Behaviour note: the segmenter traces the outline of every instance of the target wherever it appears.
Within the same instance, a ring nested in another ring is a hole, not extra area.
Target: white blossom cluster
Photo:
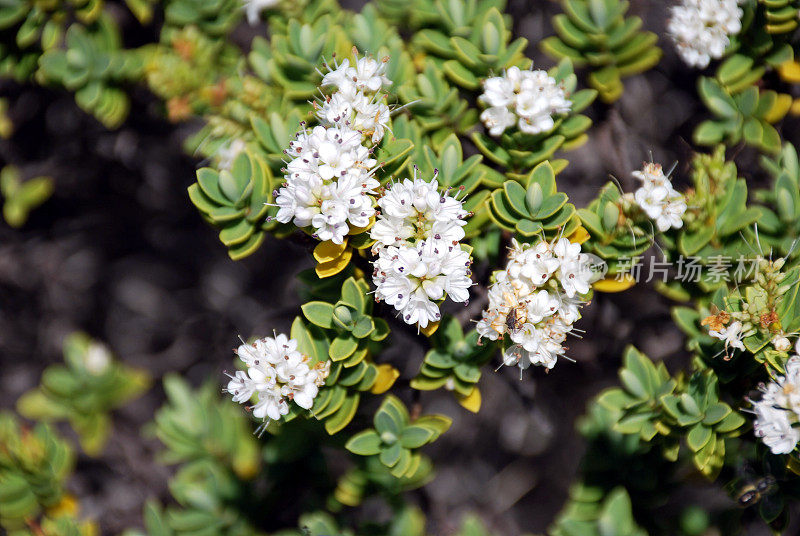
[[[489,107],[481,113],[480,118],[492,136],[499,136],[508,128],[516,124],[520,131],[529,134],[536,134],[548,131],[555,126],[553,115],[568,113],[572,104],[567,98],[564,88],[544,70],[522,70],[517,67],[511,67],[505,71],[503,76],[488,78],[483,83],[484,92],[478,99]]]
[[[385,77],[385,63],[366,57],[357,60],[353,68],[347,59],[323,77],[322,86],[336,86],[339,90],[327,99],[318,112],[323,125],[299,131],[286,152],[290,159],[285,169],[285,183],[275,195],[279,209],[275,219],[284,223],[292,222],[299,227],[312,227],[314,236],[320,240],[341,244],[352,227],[366,227],[375,213],[373,196],[380,184],[373,176],[377,162],[365,142],[375,144],[382,139],[389,117],[388,108],[376,92],[391,82]]]
[[[522,371],[532,365],[539,365],[551,370],[566,350],[564,343],[568,334],[573,331],[575,322],[580,318],[580,308],[586,303],[584,299],[596,277],[599,259],[590,254],[582,253],[580,244],[572,243],[565,237],[552,244],[543,240],[533,245],[513,242],[506,270],[495,272],[495,282],[489,289],[489,304],[476,328],[480,336],[495,341],[508,336],[513,343],[504,352],[503,361],[506,366],[518,366]]]
[[[722,57],[730,41],[730,36],[738,33],[741,29],[741,20],[743,13],[736,0],[682,0],[681,4],[671,8],[671,16],[667,25],[667,30],[676,44],[677,51],[684,62],[690,66],[701,68],[707,67],[710,61]]]
[[[399,312],[405,322],[424,328],[442,318],[437,302],[447,297],[456,303],[466,303],[469,298],[468,288],[472,285],[469,254],[461,248],[459,241],[465,236],[463,228],[468,212],[462,207],[462,201],[449,194],[449,190],[440,191],[436,173],[430,182],[417,178],[415,168],[413,181],[408,179],[392,184],[378,201],[380,213],[369,235],[376,241],[372,251],[379,256],[374,263],[373,281],[376,286],[376,299],[385,301]]]
[[[659,231],[664,232],[671,228],[681,228],[683,224],[682,217],[687,208],[684,196],[673,188],[671,181],[664,173],[660,164],[646,163],[641,171],[634,171],[631,175],[642,181],[642,185],[634,194],[635,201],[648,217],[654,220]]]
[[[800,355],[794,355],[787,361],[785,376],[779,376],[775,380],[760,388],[762,395],[760,401],[751,401],[755,415],[754,432],[774,454],[786,454],[792,452],[800,439],[800,382]],[[800,347],[795,349],[800,353]]]
[[[266,420],[278,420],[289,412],[289,402],[292,401],[302,408],[310,409],[320,388],[325,382],[330,370],[330,360],[311,367],[309,358],[298,351],[298,342],[282,334],[257,340],[251,344],[242,343],[235,352],[246,366],[246,370],[237,371],[230,379],[226,389],[234,401],[241,404],[250,402],[255,393],[257,401],[251,407],[254,417]]]
[[[349,128],[360,132],[374,144],[379,143],[383,137],[390,119],[390,112],[383,89],[392,83],[385,74],[388,56],[379,61],[369,57],[356,58],[355,66],[350,66],[350,59],[345,59],[322,78],[322,87],[336,87],[336,92],[325,98],[321,106],[316,104],[318,117],[321,123],[330,126],[336,125]]]

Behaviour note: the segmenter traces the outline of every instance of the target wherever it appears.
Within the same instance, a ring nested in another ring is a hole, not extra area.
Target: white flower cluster
[[[472,285],[469,254],[461,248],[459,241],[464,237],[464,219],[469,213],[463,209],[462,201],[448,194],[450,189],[440,192],[436,173],[430,182],[416,178],[416,167],[413,181],[408,179],[392,184],[378,202],[380,213],[369,234],[376,242],[372,251],[379,256],[374,263],[373,281],[376,286],[376,298],[394,306],[407,324],[418,324],[422,329],[442,318],[436,302],[447,297],[458,303],[466,303],[469,298],[468,288]]]
[[[287,338],[285,334],[277,334],[274,338],[268,337],[257,340],[251,344],[242,344],[235,352],[247,367],[246,371],[237,371],[230,379],[226,389],[234,401],[241,404],[249,402],[255,393],[257,401],[251,408],[254,416],[266,420],[278,420],[289,412],[289,401],[293,401],[302,408],[310,409],[319,389],[325,382],[330,370],[330,360],[312,367],[309,358],[297,350],[297,340]]]
[[[286,153],[294,157],[287,165],[284,185],[276,194],[276,202],[279,208],[275,219],[284,223],[292,221],[299,227],[313,226],[315,237],[322,241],[330,240],[337,244],[342,243],[351,226],[364,227],[375,213],[372,195],[381,184],[372,176],[376,161],[361,143],[361,134],[348,128],[316,126],[311,131],[301,130]]]
[[[368,140],[374,144],[381,140],[389,118],[389,111],[382,99],[374,93],[392,82],[385,78],[385,63],[365,56],[357,60],[355,67],[350,67],[349,60],[345,60],[323,78],[322,86],[335,85],[340,90],[327,99],[319,111],[320,118],[325,125],[301,130],[285,153],[291,158],[285,169],[285,183],[275,195],[279,209],[275,219],[284,223],[292,222],[299,227],[313,227],[315,237],[322,241],[330,240],[340,245],[352,227],[366,227],[375,213],[373,197],[380,184],[373,176],[377,162],[365,144]]]
[[[384,136],[390,117],[390,111],[382,96],[368,96],[359,91],[352,95],[339,91],[326,98],[323,104],[317,111],[317,115],[321,123],[328,125],[338,125],[345,126],[360,132],[369,138],[373,144],[379,143]]]
[[[761,386],[762,396],[759,401],[751,401],[755,415],[754,430],[756,436],[760,438],[774,454],[786,454],[792,452],[800,439],[800,382],[800,355],[794,355],[786,362],[786,376],[780,376],[765,386]],[[795,349],[800,353],[800,347]]]
[[[641,171],[634,171],[631,175],[642,181],[642,185],[634,194],[635,201],[648,217],[654,220],[659,231],[664,232],[671,228],[681,228],[683,224],[682,217],[687,208],[684,196],[673,188],[672,184],[668,177],[664,175],[661,165],[653,163],[646,163]]]
[[[503,363],[508,366],[519,366],[522,371],[532,365],[540,365],[550,369],[554,367],[558,358],[567,351],[563,344],[580,316],[580,308],[585,302],[584,298],[597,274],[597,262],[603,263],[590,254],[582,253],[580,244],[572,243],[565,237],[552,244],[543,240],[533,245],[513,242],[506,269],[495,273],[495,283],[489,288],[489,305],[476,327],[480,336],[495,341],[508,335],[513,343],[503,354]]]
[[[348,58],[322,77],[322,87],[332,86],[338,89],[335,93],[326,97],[321,106],[317,105],[317,116],[322,123],[329,126],[336,125],[346,127],[360,132],[374,144],[379,143],[383,137],[390,119],[390,110],[385,101],[386,95],[380,91],[393,83],[384,75],[388,56],[379,61],[370,57],[356,58],[355,66],[351,66]]]
[[[544,70],[522,70],[517,67],[510,67],[503,76],[488,78],[483,83],[484,92],[478,99],[489,107],[479,116],[492,136],[498,136],[516,123],[520,131],[529,134],[536,134],[548,131],[554,127],[554,115],[568,113],[571,105],[562,86]]]
[[[743,12],[736,0],[682,0],[682,4],[671,8],[671,16],[667,25],[667,30],[675,42],[679,54],[683,61],[690,66],[701,68],[707,67],[711,59],[721,58],[730,42],[730,36],[738,33],[741,29],[741,19]]]

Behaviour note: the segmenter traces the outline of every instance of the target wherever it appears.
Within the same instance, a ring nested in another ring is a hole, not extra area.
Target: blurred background
[[[17,165],[23,178],[46,175],[55,180],[55,193],[19,230],[0,223],[0,406],[11,409],[20,395],[37,384],[45,366],[62,360],[61,345],[67,334],[79,329],[106,343],[124,363],[149,370],[156,380],[149,391],[114,414],[113,436],[100,458],[81,457],[69,488],[80,499],[85,516],[97,519],[104,534],[116,534],[128,527],[141,526],[142,504],[148,496],[170,501],[166,483],[171,470],[153,460],[160,442],[142,436],[141,430],[164,400],[160,377],[174,371],[196,386],[211,377],[222,389],[224,369],[231,367],[237,337],[265,336],[275,330],[286,333],[299,308],[294,275],[311,266],[310,248],[269,237],[257,253],[239,262],[231,261],[216,235],[190,203],[186,191],[202,161],[183,152],[182,141],[200,125],[167,123],[162,103],[142,87],[133,88],[131,117],[116,131],[109,131],[77,107],[72,94],[1,80],[0,97],[7,99],[15,133],[10,140],[0,140],[0,165]],[[428,515],[434,533],[448,534],[465,511],[474,511],[500,535],[543,531],[560,509],[585,448],[574,426],[588,399],[615,381],[622,350],[629,342],[674,371],[687,364],[682,335],[670,320],[667,300],[642,283],[623,295],[598,294],[577,327],[587,331],[583,339],[572,339],[568,355],[577,362],[562,361],[551,373],[528,370],[521,382],[516,368],[483,375],[483,407],[477,416],[463,409],[445,392],[422,393],[425,412],[442,412],[455,418],[452,429],[428,450],[438,469],[435,481],[412,494]],[[630,173],[651,155],[666,166],[677,160],[676,185],[684,186],[691,149],[688,140],[702,106],[696,98],[695,77],[678,59],[664,35],[667,2],[634,0],[629,14],[643,17],[646,29],[658,32],[665,57],[655,69],[626,81],[626,93],[614,107],[594,105],[589,114],[594,121],[587,145],[566,155],[571,164],[559,177],[559,186],[579,208],[591,199],[611,174],[632,192]],[[553,65],[537,48],[538,41],[551,33],[549,20],[557,7],[548,1],[509,0],[516,35],[529,39],[528,54],[539,68]],[[423,357],[425,339],[406,332],[393,332],[394,348],[383,357],[409,378],[415,374]],[[123,36],[129,47],[157,39],[157,29],[148,34],[132,23]],[[701,485],[681,501],[725,502],[728,496],[706,492]],[[486,298],[477,291],[467,311],[456,310],[462,319],[477,318]],[[243,43],[269,30],[262,26],[239,28]],[[743,152],[737,159],[743,164],[755,157]],[[486,274],[490,267],[478,266],[475,273]],[[67,437],[74,433],[66,426],[60,429]],[[787,124],[783,133],[800,132]],[[341,2],[355,9],[361,2]],[[750,181],[762,180],[741,172]]]

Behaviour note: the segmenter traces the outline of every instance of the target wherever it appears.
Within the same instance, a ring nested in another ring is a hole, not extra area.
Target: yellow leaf
[[[457,394],[456,393],[456,397],[460,405],[466,409],[476,414],[480,409],[482,400],[480,390],[475,386],[472,391],[469,395],[465,396]]]
[[[800,63],[790,60],[785,62],[778,67],[778,71],[780,76],[784,81],[797,84],[800,83]]]
[[[792,106],[793,101],[791,96],[787,94],[778,94],[774,104],[764,117],[765,120],[770,123],[774,123],[782,119],[788,112]]]
[[[77,500],[73,495],[66,493],[58,503],[47,509],[48,515],[52,517],[58,517],[65,516],[74,517],[78,514],[79,505]]]
[[[570,242],[575,243],[582,244],[587,241],[590,237],[589,233],[583,226],[579,226],[568,238]]]
[[[360,227],[350,226],[349,232],[346,234],[351,235],[357,235],[362,233],[370,229],[373,225],[375,223],[376,217],[372,216],[368,224],[364,227]]]
[[[327,241],[321,242],[314,248],[313,255],[319,264],[333,261],[342,255],[347,246],[347,238],[345,237],[342,244],[336,244],[329,240]]]
[[[617,276],[610,276],[604,279],[598,281],[593,284],[593,289],[596,291],[610,293],[621,292],[634,286],[636,283],[635,279],[629,274],[624,274],[621,278],[617,279]]]
[[[337,487],[334,492],[334,496],[338,502],[348,506],[354,507],[359,505],[362,498],[359,494],[355,493],[351,493],[347,490],[343,490],[341,487]]]
[[[439,326],[439,322],[434,322],[436,323],[430,323],[424,328],[420,328],[420,332],[426,336],[429,337],[433,335],[437,330]]]
[[[340,256],[331,261],[318,264],[315,269],[318,276],[322,278],[330,277],[340,272],[346,268],[352,256],[352,248],[347,248]]]
[[[381,364],[376,366],[378,373],[377,377],[370,391],[372,394],[381,394],[390,389],[400,374],[400,372],[392,366],[388,364]]]
[[[796,459],[794,456],[790,455],[787,461],[787,468],[791,471],[797,475],[800,475],[800,460]]]
[[[795,116],[800,116],[800,99],[796,99],[793,103],[790,109],[790,113]]]

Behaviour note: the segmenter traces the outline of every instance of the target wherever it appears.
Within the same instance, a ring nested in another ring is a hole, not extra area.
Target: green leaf
[[[313,325],[307,327],[300,317],[296,317],[292,324],[290,334],[291,338],[298,341],[298,350],[302,353],[312,358],[314,363],[324,362],[328,360],[329,355],[328,340],[323,332],[317,327]]]
[[[345,446],[346,449],[355,454],[365,456],[369,456],[379,454],[380,452],[381,441],[379,436],[376,431],[369,429],[371,430],[365,430],[355,435],[348,440]]]
[[[111,432],[111,422],[109,414],[105,413],[94,413],[86,415],[76,416],[71,419],[71,424],[78,434],[81,446],[86,453],[91,456],[96,456],[101,453]]]
[[[737,430],[743,426],[746,422],[745,418],[736,412],[731,412],[717,424],[714,427],[715,431],[719,433],[730,433]]]
[[[390,530],[387,536],[425,536],[425,516],[418,508],[412,507],[405,507],[401,513],[393,519]],[[463,536],[471,536],[469,535],[460,535]]]
[[[326,419],[325,424],[326,431],[331,435],[336,434],[344,428],[351,422],[358,408],[360,400],[360,394],[354,393],[346,397],[336,413]]]
[[[683,255],[690,256],[694,255],[710,241],[714,235],[715,231],[715,227],[712,225],[705,225],[692,232],[684,232],[679,236],[678,245],[679,250]]]
[[[402,447],[412,449],[420,447],[430,441],[434,437],[435,433],[428,427],[416,425],[407,426],[407,427],[401,432],[400,441]]]
[[[404,422],[399,421],[392,413],[381,407],[376,413],[374,417],[374,424],[375,428],[380,435],[386,434],[387,432],[392,434],[396,439],[403,428]]]
[[[712,112],[721,117],[726,118],[734,118],[738,113],[738,109],[734,100],[722,87],[716,80],[706,77],[701,77],[698,82],[698,88],[701,99]]]
[[[525,237],[532,237],[541,234],[543,230],[542,223],[532,221],[527,219],[524,219],[517,222],[515,226],[516,231],[521,235]]]
[[[645,386],[641,379],[634,374],[631,370],[626,369],[622,369],[619,373],[620,380],[628,392],[641,399],[646,399],[650,397]]]
[[[721,125],[715,121],[707,120],[700,123],[695,130],[693,134],[693,139],[696,144],[706,146],[718,144],[723,140],[726,134],[726,129]]]
[[[741,79],[751,69],[754,60],[746,56],[739,54],[734,54],[722,63],[718,69],[716,75],[719,80],[726,86],[734,83]]]
[[[456,365],[456,361],[450,353],[441,351],[436,349],[431,349],[426,355],[424,361],[432,366],[440,368],[449,369]]]
[[[407,449],[402,449],[398,460],[394,466],[391,470],[390,473],[397,478],[403,477],[410,468],[413,461],[412,453]]]
[[[517,181],[505,181],[503,187],[508,205],[519,217],[526,217],[529,215],[526,205],[526,191]]]
[[[400,443],[395,443],[390,446],[384,449],[380,453],[380,459],[381,463],[388,467],[392,467],[397,464],[404,450]]]
[[[318,326],[327,329],[333,329],[333,319],[332,321],[334,307],[332,304],[320,301],[312,301],[301,306],[301,309],[304,315],[309,321]]]
[[[25,393],[18,399],[16,404],[17,410],[22,416],[32,419],[47,421],[66,418],[70,413],[68,408],[50,399],[39,389],[35,389]]]
[[[705,413],[705,417],[702,422],[706,425],[713,425],[718,423],[730,414],[732,410],[727,404],[721,403],[717,403],[710,406]]]
[[[364,312],[366,304],[366,300],[364,296],[364,291],[359,286],[354,278],[350,277],[343,283],[342,290],[342,301],[349,305],[359,312]]]
[[[687,436],[687,444],[692,451],[696,452],[703,448],[709,441],[712,435],[712,430],[701,423],[698,423],[692,427]]]
[[[452,423],[452,419],[443,415],[425,415],[415,420],[413,424],[416,426],[425,427],[433,431],[437,437],[448,430]]]
[[[358,340],[347,334],[343,334],[335,338],[331,343],[329,353],[330,358],[334,361],[341,361],[351,356],[355,352],[358,347]]]
[[[373,322],[375,329],[371,332],[369,336],[370,340],[375,341],[381,341],[385,339],[390,333],[390,329],[387,322],[381,318],[373,318]]]

